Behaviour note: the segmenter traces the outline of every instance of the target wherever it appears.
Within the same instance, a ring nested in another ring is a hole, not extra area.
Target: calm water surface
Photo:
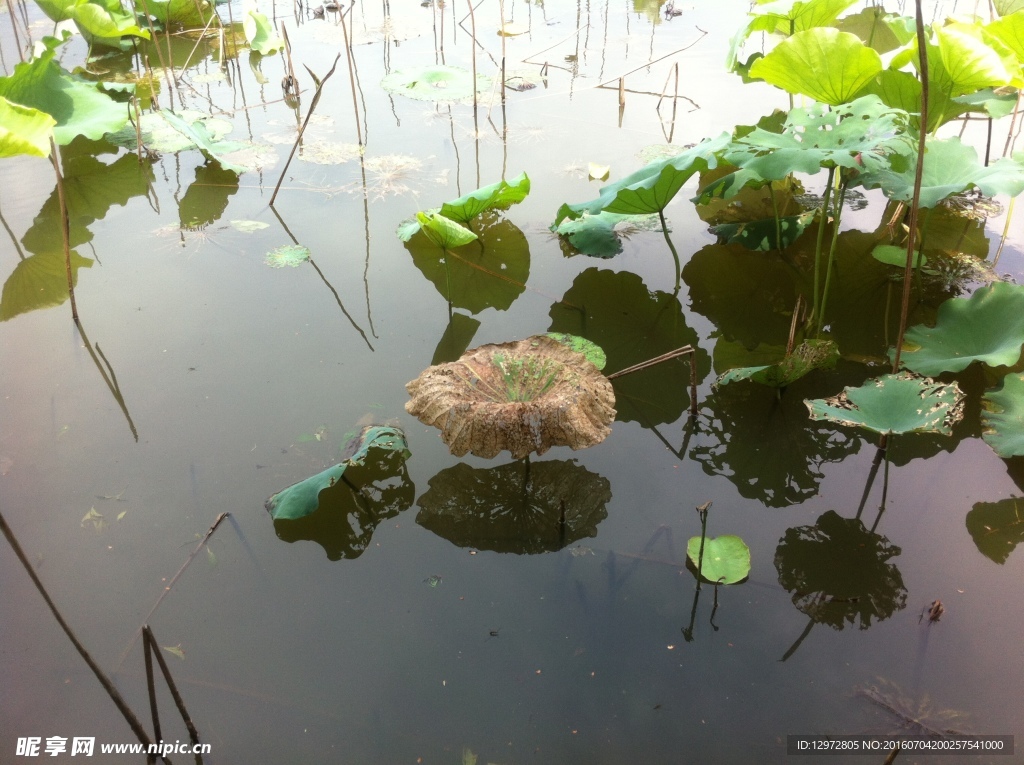
[[[159,643],[184,652],[167,658],[213,763],[460,763],[471,750],[481,763],[784,762],[787,733],[890,733],[901,720],[864,695],[865,688],[927,724],[980,733],[1022,734],[1021,553],[998,562],[980,552],[964,521],[973,508],[1019,495],[1024,470],[998,459],[980,439],[977,396],[993,382],[974,369],[958,377],[975,401],[953,439],[896,444],[884,512],[877,520],[885,471],[878,472],[859,524],[854,519],[871,471],[875,443],[866,435],[808,424],[802,399],[830,395],[875,373],[853,359],[794,384],[779,403],[771,391],[711,389],[727,342],[784,342],[795,292],[763,254],[717,247],[683,191],[666,211],[684,267],[681,290],[660,231],[636,232],[614,260],[566,257],[548,228],[560,203],[592,199],[601,184],[587,179],[588,162],[610,166],[613,181],[641,167],[647,145],[693,143],[788,105],[783,94],[723,73],[725,50],[748,8],[738,1],[699,5],[668,21],[654,5],[509,2],[504,14],[530,30],[505,42],[510,68],[533,76],[548,61],[548,81],[500,101],[486,92],[475,128],[471,105],[416,101],[382,91],[386,73],[438,61],[469,67],[466,8],[391,7],[393,36],[382,40],[383,9],[359,5],[353,23],[365,160],[325,166],[299,156],[288,169],[274,214],[267,203],[287,156],[297,115],[280,100],[281,55],[262,60],[263,85],[245,60],[226,83],[208,56],[185,74],[184,105],[231,121],[232,139],[264,145],[277,163],[236,177],[206,164],[201,152],[168,153],[141,171],[132,155],[110,146],[77,147],[63,157],[84,232],[76,296],[85,336],[74,328],[68,304],[18,312],[0,324],[0,494],[2,511],[65,617],[141,718],[148,719],[143,656],[133,637],[160,594],[220,512],[231,514],[149,620]],[[516,339],[552,329],[582,333],[607,347],[612,371],[690,342],[698,347],[700,415],[688,428],[685,362],[672,362],[617,385],[620,415],[605,443],[580,453],[559,447],[533,462],[611,494],[590,533],[557,553],[514,554],[426,529],[430,493],[466,482],[450,469],[462,463],[512,497],[521,485],[508,459],[454,458],[432,430],[404,413],[405,384],[448,349]],[[11,762],[19,736],[94,736],[98,743],[132,742],[132,734],[54,621],[9,547],[0,548],[0,762]],[[399,513],[381,520],[369,541],[333,560],[319,543],[281,539],[262,504],[269,495],[336,462],[352,430],[396,417],[411,447]],[[393,232],[409,215],[526,170],[533,192],[488,231],[495,259],[449,308],[435,257],[411,254]],[[55,228],[52,173],[44,159],[0,162],[0,208],[12,235],[0,237],[0,272],[52,277]],[[753,551],[749,581],[694,598],[694,575],[684,567],[686,540],[700,531],[695,506],[712,500],[708,534],[738,533]],[[886,276],[868,272],[835,331],[860,359],[884,355]],[[319,104],[306,146],[357,143],[348,73],[342,60]],[[341,29],[279,5],[296,61],[323,76],[333,63]],[[498,4],[487,1],[476,10],[481,74],[494,75],[501,53]],[[268,269],[264,254],[296,240],[310,249],[315,266]],[[826,596],[802,587],[829,577],[853,557],[863,568]],[[1017,226],[997,270],[1020,277],[1023,238]],[[165,740],[187,739],[166,693],[161,696]],[[882,213],[875,199],[843,224],[871,231]],[[675,121],[669,99],[656,106],[675,62],[681,75]],[[940,624],[919,624],[920,612],[937,598],[947,607]],[[75,43],[62,55],[66,68],[80,64],[84,50]],[[9,73],[16,57],[5,18],[4,56]],[[994,254],[1002,217],[980,239]],[[625,72],[628,91],[620,117],[615,82]],[[257,220],[269,227],[242,234],[232,220]]]

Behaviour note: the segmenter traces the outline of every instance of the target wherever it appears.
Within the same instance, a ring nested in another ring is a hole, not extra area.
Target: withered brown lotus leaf
[[[429,367],[418,378],[405,385],[412,398],[404,408],[422,422],[440,428],[442,438],[454,455],[462,457],[468,452],[490,459],[507,449],[516,460],[534,452],[541,455],[554,445],[566,445],[577,451],[601,442],[610,432],[609,425],[615,417],[615,399],[611,383],[583,355],[546,336],[534,336],[515,342],[485,345],[468,351],[457,361]]]

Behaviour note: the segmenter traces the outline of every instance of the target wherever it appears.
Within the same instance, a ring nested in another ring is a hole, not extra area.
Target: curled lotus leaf
[[[468,452],[490,459],[507,449],[516,460],[534,452],[541,455],[553,446],[564,445],[576,450],[594,445],[606,439],[615,415],[613,386],[584,355],[547,336],[534,336],[519,341],[485,345],[468,351],[455,362],[432,366],[405,386],[412,397],[404,408],[422,422],[440,428],[442,439],[454,455],[462,457]]]

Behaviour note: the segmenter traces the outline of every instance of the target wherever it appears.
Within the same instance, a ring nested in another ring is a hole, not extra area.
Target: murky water
[[[612,181],[640,167],[645,146],[693,143],[787,106],[785,96],[723,73],[724,51],[747,9],[742,3],[699,5],[667,19],[655,5],[508,2],[504,14],[529,31],[506,40],[509,70],[547,80],[501,100],[487,91],[475,122],[471,104],[416,101],[380,89],[385,74],[433,62],[470,67],[467,6],[390,8],[358,6],[352,20],[363,159],[324,165],[309,160],[358,139],[345,57],[325,87],[301,155],[288,167],[274,211],[267,204],[286,160],[298,117],[281,99],[282,56],[261,60],[262,85],[245,56],[220,80],[214,49],[198,51],[179,94],[185,106],[229,120],[232,140],[256,142],[277,163],[236,176],[207,163],[198,150],[166,154],[143,168],[127,150],[90,144],[64,153],[77,234],[79,333],[58,293],[63,274],[53,174],[44,159],[0,162],[1,272],[0,496],[5,517],[64,616],[140,717],[148,721],[143,655],[134,635],[147,617],[175,677],[213,763],[435,763],[482,762],[784,762],[787,733],[890,733],[901,721],[871,693],[912,717],[940,722],[955,710],[958,731],[1021,733],[1021,553],[995,554],[972,538],[972,517],[1001,519],[1024,484],[1019,464],[1001,461],[980,438],[977,396],[994,383],[975,367],[957,377],[974,401],[953,437],[897,441],[889,468],[872,477],[873,439],[808,421],[802,402],[858,384],[889,342],[887,268],[872,261],[835,300],[833,329],[848,359],[791,386],[778,402],[772,390],[710,387],[731,344],[785,343],[796,289],[791,272],[767,255],[717,244],[684,192],[665,210],[683,266],[681,290],[661,231],[636,231],[613,260],[566,255],[548,228],[559,205],[597,196],[587,163],[611,166]],[[676,360],[617,382],[619,416],[606,442],[578,454],[560,447],[533,461],[534,475],[604,498],[581,537],[553,553],[525,538],[490,546],[470,530],[447,535],[430,520],[435,496],[478,482],[514,502],[522,490],[518,464],[451,455],[436,434],[405,413],[405,384],[437,358],[550,330],[583,334],[606,348],[611,372],[689,343],[697,348],[699,415],[688,425],[687,363]],[[132,733],[58,627],[8,546],[0,554],[0,761],[11,761],[18,737],[95,736],[98,743],[132,742]],[[333,464],[361,423],[394,419],[405,429],[411,450],[398,509],[351,529],[336,524],[322,544],[279,533],[262,505],[268,496]],[[438,255],[399,242],[394,229],[412,214],[524,170],[533,182],[530,197],[487,224],[482,265],[450,263],[457,283],[448,289]],[[753,552],[749,581],[694,596],[694,575],[684,567],[686,542],[701,530],[695,507],[711,500],[709,535],[739,534]],[[336,19],[312,20],[279,3],[303,86],[330,69],[342,38]],[[502,54],[497,2],[476,9],[479,72],[493,77]],[[231,513],[152,615],[149,610],[221,512]],[[294,242],[309,248],[313,259],[295,268],[269,268],[266,253]],[[998,272],[1022,273],[1019,225],[999,261]],[[874,197],[843,224],[873,230],[882,208]],[[974,233],[982,255],[994,254],[1003,218]],[[162,691],[164,739],[187,739]],[[921,611],[938,598],[947,610],[939,624],[920,623]],[[16,57],[4,17],[3,55],[9,73]],[[82,61],[83,47],[73,43],[62,57],[68,69]],[[674,123],[670,75],[678,61],[680,76]],[[230,221],[260,221],[268,226],[246,233]],[[617,80],[625,73],[627,92],[620,114]],[[855,231],[839,253],[859,253]]]

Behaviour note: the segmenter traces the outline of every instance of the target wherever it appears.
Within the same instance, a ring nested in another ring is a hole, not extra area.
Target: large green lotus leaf
[[[888,68],[882,71],[861,90],[859,96],[876,95],[888,106],[910,113],[909,125],[916,130],[919,123],[919,113],[921,109],[922,88],[919,79],[911,73]],[[937,85],[929,89],[928,119],[930,131],[971,109],[968,105],[957,103],[949,97],[948,91]]]
[[[1024,161],[1018,157],[1000,159],[986,167],[978,160],[977,153],[973,147],[961,143],[957,136],[942,140],[932,139],[927,140],[920,198],[920,207],[931,208],[950,195],[975,187],[988,197],[1003,193],[1013,197],[1024,191]],[[914,155],[895,158],[890,169],[878,169],[865,172],[859,180],[868,188],[881,188],[890,199],[909,201],[913,196],[916,159]]]
[[[807,376],[797,381],[780,397],[776,389],[758,385],[726,385],[702,402],[699,418],[700,426],[694,434],[689,454],[708,475],[721,477],[733,484],[740,495],[773,508],[790,507],[818,496],[827,464],[838,464],[860,449],[863,439],[825,425],[809,422],[802,401],[804,397],[819,395],[834,389],[835,383],[830,376]],[[761,360],[755,355],[744,363],[751,365]],[[716,357],[720,346],[727,342],[719,338],[716,348]],[[739,360],[739,354],[728,354]]]
[[[268,55],[284,48],[284,41],[274,30],[273,26],[266,15],[250,9],[246,13],[243,18],[243,30],[246,39],[249,43],[252,50],[262,55]]]
[[[717,154],[730,143],[730,137],[726,132],[716,138],[707,140],[675,156],[651,163],[617,182],[603,187],[595,200],[574,205],[562,204],[553,225],[557,227],[565,218],[577,218],[586,213],[596,215],[603,211],[621,214],[638,215],[662,212],[679,190],[693,175],[718,166]]]
[[[580,540],[597,535],[597,527],[607,516],[606,506],[612,497],[609,481],[570,460],[548,460],[525,463],[521,460],[492,468],[473,468],[463,462],[442,470],[429,480],[429,489],[417,500],[420,510],[415,520],[418,524],[458,546],[515,554],[539,554],[561,549]]]
[[[740,45],[752,34],[758,32],[774,33],[786,35],[816,27],[831,25],[842,11],[854,4],[855,0],[777,0],[773,2],[757,3],[751,13],[752,19],[732,39],[726,65],[730,71],[734,70]]]
[[[452,201],[444,203],[439,211],[442,216],[459,223],[466,224],[481,213],[496,209],[504,209],[525,199],[530,190],[530,181],[525,172],[510,181],[503,180],[481,188]]]
[[[886,13],[884,7],[871,5],[857,13],[846,16],[833,25],[841,31],[854,34],[866,45],[882,55],[907,43],[914,36],[905,28],[901,17]]]
[[[315,512],[320,504],[319,496],[322,491],[342,481],[345,473],[351,466],[364,465],[372,449],[378,452],[398,452],[404,461],[410,454],[403,430],[395,427],[370,426],[363,429],[356,449],[352,456],[338,464],[272,495],[265,503],[266,508],[274,520],[293,520],[302,518]]]
[[[1011,553],[1019,543],[1024,542],[1024,500],[1016,496],[993,503],[977,502],[966,516],[966,526],[979,551],[988,558],[1001,565],[1005,563]]]
[[[1011,366],[1019,360],[1024,339],[1024,286],[998,282],[979,289],[968,298],[954,298],[946,301],[939,308],[935,327],[915,326],[907,330],[901,360],[907,368],[924,375],[935,375],[945,372],[959,372],[975,361],[981,361],[991,366]]]
[[[982,436],[986,443],[1003,459],[1024,455],[1024,374],[1009,374],[1003,380],[999,388],[988,392],[983,396],[982,403],[983,409],[981,417],[984,430]]]
[[[791,93],[802,94],[822,103],[837,105],[850,101],[883,67],[877,52],[863,44],[855,35],[828,28],[813,28],[793,35],[782,42],[766,56],[752,64],[750,74]]]
[[[1022,10],[1024,10],[1024,0],[994,0],[993,4],[997,12],[1001,16],[1007,16]]]
[[[65,260],[62,251],[52,250],[21,259],[6,280],[0,293],[0,321],[6,321],[17,315],[34,310],[62,305],[69,298]],[[78,270],[83,267],[90,268],[94,261],[83,257],[75,251],[71,251],[72,283],[77,284]]]
[[[16,64],[13,75],[0,78],[0,96],[12,102],[47,113],[55,120],[54,139],[58,145],[69,144],[78,134],[97,141],[106,133],[118,130],[128,122],[128,114],[124,105],[116,102],[103,92],[97,84],[71,74],[62,68],[54,59],[56,47],[63,41],[51,37],[43,38],[45,49],[30,61]]]
[[[950,82],[950,95],[955,97],[975,92],[984,88],[1009,85],[1013,80],[1019,65],[1008,49],[986,32],[984,28],[974,24],[953,23],[936,29],[935,33],[944,71]]]
[[[660,219],[655,215],[623,215],[607,212],[602,212],[595,215],[585,213],[578,218],[567,218],[551,229],[571,245],[571,249],[562,248],[569,256],[578,252],[592,257],[609,258],[622,252],[622,240],[636,231],[661,230]]]
[[[176,25],[205,27],[214,13],[212,5],[208,0],[146,0],[146,8],[151,15],[165,25]]]
[[[50,115],[37,109],[13,103],[0,96],[0,158],[26,154],[45,158],[50,152],[49,141],[53,134],[53,126],[57,123]]]
[[[694,568],[698,567],[700,560],[700,569],[702,578],[711,583],[731,585],[745,580],[749,574],[751,566],[750,549],[738,535],[723,535],[716,538],[706,537],[703,541],[703,555],[702,560],[700,554],[702,540],[700,536],[690,538],[687,545],[687,555]]]
[[[413,69],[397,70],[385,76],[380,85],[384,90],[418,100],[439,101],[460,100],[473,97],[474,83],[472,73],[462,68],[443,65],[430,65]],[[482,74],[477,74],[475,88],[476,92],[485,92],[491,88],[491,79]]]
[[[220,163],[221,167],[226,170],[241,174],[247,169],[243,166],[235,164],[226,159],[224,155],[242,148],[241,144],[215,141],[202,121],[189,122],[169,110],[161,110],[160,114],[169,125],[191,141],[203,151],[206,155]]]
[[[428,239],[426,228],[406,242],[405,246],[412,256],[414,264],[435,286],[439,293],[457,307],[475,314],[489,308],[506,311],[524,290],[530,269],[529,243],[522,231],[509,221],[501,218],[495,213],[481,215],[477,226],[479,241],[444,251]],[[459,225],[440,216],[436,217],[452,226]]]
[[[834,367],[839,359],[839,351],[834,342],[827,340],[805,340],[788,356],[775,363],[768,365],[732,369],[720,376],[715,385],[719,386],[738,381],[747,380],[778,388],[786,387],[816,369],[829,369]]]
[[[1024,10],[1019,10],[989,24],[984,28],[987,32],[995,37],[1014,53],[1020,66],[1024,66]]]
[[[846,387],[842,393],[832,398],[805,401],[812,420],[825,420],[852,427],[860,427],[880,434],[892,434],[929,432],[950,435],[954,424],[962,417],[964,395],[956,384],[941,384],[927,378],[920,378],[904,372],[896,375],[891,374],[869,380],[859,387]]]
[[[71,19],[75,6],[88,1],[86,0],[36,0],[38,6],[51,20],[58,22]]]
[[[637,274],[590,268],[579,274],[561,301],[551,305],[549,331],[566,333],[586,338],[602,348],[607,356],[606,372],[612,373],[688,345],[697,349],[698,380],[703,379],[710,369],[710,357],[698,344],[698,334],[687,325],[682,305],[674,294],[649,290]],[[614,380],[617,420],[639,422],[644,428],[674,422],[682,415],[688,404],[689,361],[685,358],[677,358]]]
[[[83,36],[91,45],[100,44],[112,47],[121,47],[122,43],[129,45],[128,41],[124,41],[123,37],[137,37],[149,40],[150,32],[140,28],[134,15],[123,12],[120,3],[102,3],[89,1],[77,4],[70,9],[71,15]]]

